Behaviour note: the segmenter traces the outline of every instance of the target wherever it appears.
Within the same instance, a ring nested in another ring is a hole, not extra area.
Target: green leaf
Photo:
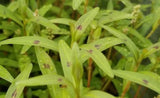
[[[97,8],[95,8],[91,10],[79,18],[77,22],[75,23],[75,27],[76,35],[75,37],[77,38],[75,39],[79,39],[82,33],[84,33],[84,32],[88,26],[95,17],[97,14],[99,10],[98,6]]]
[[[138,59],[139,55],[138,56],[139,51],[138,47],[133,43],[133,41],[124,34],[117,30],[111,27],[107,26],[103,26],[105,25],[101,26],[106,30],[110,32],[108,33],[110,33],[122,40],[127,46],[133,54],[136,60]]]
[[[74,83],[72,75],[72,65],[71,62],[72,64],[71,60],[72,62],[71,57],[71,50],[69,46],[64,42],[66,41],[60,40],[59,43],[59,52],[62,65],[62,66],[64,73],[65,78],[69,80],[70,82]]]
[[[129,80],[131,81],[139,84],[149,88],[157,92],[158,93],[160,93],[160,84],[159,86],[160,82],[160,81],[153,77],[148,75],[136,72],[127,71],[117,70],[113,70],[114,74],[119,77],[124,79]],[[160,78],[159,76],[158,78]]]
[[[143,50],[145,51],[143,57],[145,58],[154,53],[160,50],[160,42],[158,42],[145,49]]]
[[[65,18],[57,18],[55,19],[51,19],[50,22],[55,23],[67,25],[70,25],[70,23],[74,23],[77,22],[71,19]]]
[[[58,28],[55,24],[52,23],[47,19],[43,17],[39,16],[35,16],[30,20],[38,24],[40,24],[46,27],[46,28],[50,28],[54,30],[59,30],[59,26]]]
[[[59,84],[57,85],[63,84],[68,85],[69,84],[70,86],[70,83],[63,77],[59,75],[55,74],[51,74],[53,73],[49,74],[33,77],[26,80],[17,81],[16,83],[17,87],[18,85],[31,86],[47,85],[48,85]]]
[[[49,5],[45,5],[41,8],[39,9],[38,13],[40,16],[44,16],[47,12],[52,6],[50,3]]]
[[[8,90],[7,91],[5,98],[19,98],[24,88],[24,86],[20,85],[22,86],[17,86],[15,83],[18,81],[27,79],[28,78],[30,73],[32,69],[32,64],[28,62],[26,63],[24,63],[25,68],[24,69],[16,78],[15,81],[14,79]]]
[[[31,45],[26,45],[22,47],[21,54],[25,54],[31,47]]]
[[[121,46],[114,46],[114,50],[115,49],[121,54],[126,57],[127,57],[131,54],[129,50],[127,49],[125,48],[127,47],[121,47],[123,46],[119,47]]]
[[[83,98],[117,98],[112,95],[108,93],[101,91],[95,90],[91,90],[93,91],[90,91],[83,96]]]
[[[114,77],[114,75],[111,69],[111,67],[107,59],[100,51],[95,48],[92,48],[88,50],[88,49],[83,48],[82,51],[84,52],[80,52],[83,54],[81,55],[86,54],[87,54],[89,58],[90,56],[93,60],[93,62],[94,60],[97,65],[104,73],[112,78]],[[80,57],[83,58],[83,56]]]
[[[106,24],[111,22],[120,20],[125,19],[132,19],[132,15],[124,12],[116,11],[112,10],[114,11],[110,10],[107,10],[102,12],[99,14],[103,14],[102,15],[99,20],[99,24],[102,24],[100,25],[105,24]]]
[[[73,10],[74,10],[78,9],[81,4],[83,1],[84,0],[73,0],[72,2],[72,6]]]
[[[79,48],[77,43],[74,43],[72,49],[72,66],[73,64],[72,70],[72,74],[74,78],[76,87],[79,91],[80,89],[80,83],[82,83],[83,70],[83,66],[81,60]]]
[[[124,42],[118,38],[112,37],[108,37],[106,38],[102,38],[93,42],[90,42],[92,43],[82,45],[80,48],[84,48],[89,50],[93,48],[95,48],[101,51],[103,51],[109,48],[110,47],[120,44],[121,44]],[[82,57],[82,62],[86,61],[88,59],[88,55],[84,53],[81,53]]]
[[[0,66],[0,76],[1,78],[6,80],[10,82],[12,82],[14,79],[8,71],[1,65]]]
[[[39,46],[54,50],[54,51],[58,51],[58,47],[56,46],[58,46],[56,42],[53,41],[42,37],[34,36],[26,36],[24,37],[16,37],[2,41],[1,40],[0,45],[10,44],[14,44],[27,45]]]
[[[129,30],[128,33],[132,34],[134,36],[139,39],[142,43],[144,47],[147,47],[153,44],[149,41],[149,40],[142,36],[139,32],[132,28],[129,27],[125,28]]]
[[[12,19],[13,20],[20,25],[22,25],[21,21],[21,17],[19,16],[15,13],[6,8],[5,6],[1,5],[0,6],[0,17],[7,18],[5,17]]]
[[[8,58],[0,58],[0,64],[3,65],[12,67],[17,68],[18,66],[18,62]]]
[[[43,74],[56,73],[56,69],[55,66],[50,57],[44,50],[39,47],[35,47],[35,50],[38,62],[40,69]]]
[[[111,0],[109,0],[107,6],[107,10],[113,10],[114,8],[113,1]]]

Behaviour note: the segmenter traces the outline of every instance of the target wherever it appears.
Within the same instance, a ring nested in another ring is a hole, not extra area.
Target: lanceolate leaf
[[[101,26],[108,31],[110,31],[108,32],[119,38],[124,42],[133,54],[136,60],[137,60],[139,56],[138,55],[139,50],[137,46],[132,42],[133,41],[129,39],[131,38],[129,38],[124,34],[117,30],[111,27],[107,26],[103,26],[105,25]]]
[[[149,88],[157,92],[158,93],[160,93],[160,84],[159,86],[160,82],[159,80],[158,80],[154,77],[152,77],[148,75],[136,72],[127,71],[117,70],[113,70],[114,74],[119,77],[124,79],[129,80],[131,81],[139,84]]]
[[[2,41],[1,40],[0,45],[10,44],[14,44],[27,45],[39,46],[54,50],[54,51],[58,51],[58,47],[57,43],[53,41],[42,37],[34,36],[27,36],[25,37],[16,37]]]
[[[121,44],[124,42],[118,38],[112,37],[106,37],[108,38],[103,38],[88,44],[83,45],[79,48],[84,48],[89,50],[93,48],[95,48],[101,51],[108,49],[108,48],[116,45]],[[81,53],[82,57],[82,62],[84,62],[88,59],[88,55],[84,53]]]
[[[69,81],[73,83],[74,81],[73,82],[72,71],[72,66],[71,62],[72,64],[71,59],[71,49],[69,47],[65,42],[66,41],[60,40],[59,45],[59,52],[62,65],[62,66],[64,73],[65,78],[69,80]]]
[[[26,64],[25,65],[25,69],[19,74],[15,80],[14,79],[11,85],[7,91],[5,98],[19,98],[24,88],[24,86],[22,85],[18,86],[14,83],[21,80],[24,80],[28,78],[32,68],[32,64],[30,63]]]
[[[70,85],[69,81],[68,83],[67,80],[65,78],[59,75],[53,74],[45,74],[47,75],[43,75],[30,78],[25,80],[17,81],[16,83],[17,87],[18,85],[31,86],[48,85],[59,84],[60,85],[61,84]]]
[[[46,13],[52,6],[50,3],[49,5],[45,5],[41,8],[39,9],[38,13],[40,16],[44,16]]]
[[[35,47],[35,50],[38,62],[40,69],[42,73],[42,74],[46,75],[44,74],[52,74],[50,73],[54,74],[52,73],[56,74],[56,69],[54,64],[49,56],[43,49],[39,47]],[[59,95],[57,94],[56,91],[57,90],[59,89],[58,85],[48,85],[48,88],[52,97],[54,97],[59,98],[57,96]],[[60,90],[59,91],[60,93]]]
[[[19,16],[15,13],[6,8],[5,6],[1,5],[0,6],[0,17],[2,17],[7,18],[5,17],[12,19],[13,20],[20,25],[22,25],[21,21],[21,17]]]
[[[74,10],[78,9],[78,8],[82,2],[84,0],[73,0],[72,2],[72,6]]]
[[[124,12],[116,11],[109,10],[101,12],[102,15],[99,21],[99,24],[106,24],[111,22],[120,20],[125,19],[132,19],[132,15]]]
[[[105,92],[96,90],[91,90],[93,91],[90,91],[83,96],[83,98],[117,98],[112,95]]]
[[[79,18],[77,22],[75,24],[76,38],[78,38],[86,29],[91,22],[95,17],[97,14],[99,10],[98,6],[97,8],[95,8],[85,14]]]
[[[63,18],[57,18],[55,19],[50,20],[50,22],[55,23],[67,25],[70,25],[70,23],[74,23],[77,22],[71,19]]]
[[[11,59],[7,58],[0,58],[0,64],[3,65],[17,68],[18,66],[18,62],[15,61]]]
[[[111,69],[111,67],[108,61],[104,55],[99,51],[95,48],[91,48],[93,49],[88,49],[90,50],[86,49],[81,50],[83,51],[82,54],[84,53],[88,55],[89,58],[90,56],[97,65],[104,73],[112,78],[114,77],[114,75]]]
[[[46,27],[46,28],[50,28],[54,30],[59,30],[59,26],[58,28],[56,25],[52,23],[47,19],[43,17],[40,16],[36,16],[32,18],[31,21],[36,22],[34,23],[40,24]]]
[[[56,69],[54,64],[49,56],[44,50],[39,47],[35,47],[35,50],[36,54],[40,69],[43,74],[56,73]]]
[[[73,86],[68,80],[61,76],[56,74],[47,74],[45,75],[38,76],[28,79],[29,80],[24,80],[16,82],[16,83],[17,86],[21,85],[26,86],[33,86],[48,85],[59,85],[58,87],[64,91],[64,89],[67,89],[68,92],[66,93],[70,93],[70,96],[74,96],[74,97],[69,97],[71,98],[75,98],[75,91],[74,93],[73,88]],[[59,91],[58,89],[57,92],[55,93],[59,93],[58,91]],[[59,94],[62,94],[64,96],[63,93],[63,92]],[[60,97],[58,98],[62,98],[62,96]],[[66,97],[63,97],[64,98]]]
[[[1,78],[6,80],[10,82],[12,82],[14,79],[8,71],[1,65],[0,66],[0,76]]]
[[[145,58],[150,55],[160,50],[160,42],[158,42],[149,47],[143,50],[146,52],[144,54],[144,58]]]

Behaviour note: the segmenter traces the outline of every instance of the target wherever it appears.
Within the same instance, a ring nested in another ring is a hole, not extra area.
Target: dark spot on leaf
[[[48,64],[43,64],[44,66],[44,68],[49,69],[50,67],[50,65]]]
[[[126,40],[128,39],[123,39],[124,42],[128,41]]]
[[[39,40],[35,40],[34,43],[35,44],[39,44],[41,42]]]
[[[15,90],[12,94],[11,98],[12,96],[12,98],[16,98],[17,94],[17,90]]]
[[[148,84],[148,81],[147,80],[143,80],[144,83],[147,84]]]
[[[100,47],[100,45],[95,45],[95,48],[99,49]]]
[[[89,49],[91,50],[87,50],[88,53],[92,54],[93,50]]]
[[[154,46],[153,48],[158,49],[159,47],[158,46]]]
[[[67,85],[64,85],[60,84],[59,87],[62,88],[67,88]]]
[[[70,67],[71,65],[71,63],[69,62],[67,62],[67,67]]]
[[[60,82],[63,80],[60,78],[57,80]]]
[[[82,25],[79,25],[77,28],[77,30],[82,30]]]

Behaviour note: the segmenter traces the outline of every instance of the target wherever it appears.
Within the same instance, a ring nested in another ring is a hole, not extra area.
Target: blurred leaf
[[[78,20],[75,24],[75,30],[76,32],[75,39],[79,39],[82,34],[83,32],[84,34],[84,32],[88,26],[95,17],[97,14],[99,10],[99,8],[97,7],[93,9],[88,12],[79,18]]]
[[[23,37],[16,37],[2,41],[1,40],[0,45],[10,44],[14,44],[27,45],[39,46],[54,50],[54,51],[58,51],[57,43],[53,41],[42,37],[34,36],[27,36]]]
[[[83,98],[117,98],[112,95],[108,93],[101,91],[95,90],[91,90],[93,91],[90,91],[83,96]]]
[[[1,78],[6,80],[10,82],[12,82],[14,79],[8,71],[1,65],[0,66],[0,76]]]
[[[24,88],[24,86],[20,85],[22,86],[17,86],[15,83],[18,81],[27,79],[28,78],[30,73],[32,69],[32,64],[28,62],[26,63],[24,63],[25,68],[24,69],[16,78],[15,81],[14,79],[8,90],[7,91],[5,98],[19,98]]]
[[[50,22],[55,23],[67,25],[70,25],[70,23],[74,23],[77,22],[71,19],[65,18],[57,18],[55,19],[51,19]]]
[[[51,85],[55,84],[62,85],[66,85],[67,87],[72,86],[69,81],[68,81],[63,77],[59,75],[55,74],[45,74],[47,75],[43,75],[30,78],[28,80],[24,80],[18,81],[16,83],[17,87],[19,85],[28,86],[32,86],[47,85]]]
[[[38,12],[40,16],[44,16],[47,12],[52,6],[50,3],[49,5],[45,5],[41,8],[40,8]]]
[[[81,58],[83,58],[83,54],[87,54],[89,58],[90,56],[93,60],[93,62],[94,60],[97,65],[105,74],[106,75],[110,76],[112,79],[114,76],[114,75],[111,69],[111,67],[108,61],[104,55],[99,51],[95,48],[92,48],[88,50],[89,49],[83,48],[82,49],[81,55],[82,53]]]
[[[142,36],[139,32],[132,28],[129,27],[126,29],[130,30],[127,32],[138,38],[138,41],[139,39],[142,43],[144,47],[147,47],[152,44],[149,40]]]
[[[123,40],[118,39],[120,38],[110,37],[106,37],[108,38],[102,38],[98,40],[92,42],[88,44],[83,44],[80,48],[88,49],[89,50],[93,48],[95,48],[101,51],[103,51],[109,48],[110,47],[120,44],[124,43],[121,41]],[[82,62],[86,61],[88,59],[88,55],[84,53],[82,55]]]
[[[14,60],[7,58],[0,58],[0,64],[3,65],[12,67],[17,68],[18,66],[18,62]]]
[[[59,26],[58,28],[55,24],[52,23],[47,19],[43,17],[39,16],[35,16],[30,20],[38,24],[40,24],[46,27],[46,28],[50,28],[54,30],[59,30]]]
[[[111,27],[107,26],[101,26],[108,31],[110,31],[108,32],[119,38],[124,42],[133,54],[136,60],[137,60],[139,56],[138,52],[139,54],[139,50],[137,46],[133,43],[131,39],[126,36],[126,35],[115,29]]]
[[[79,9],[78,8],[81,4],[83,1],[84,0],[72,0],[72,4],[73,10]]]
[[[121,54],[126,57],[127,57],[131,54],[129,50],[127,49],[125,48],[127,47],[121,47],[123,46],[119,47],[121,46],[114,46],[114,50],[115,49]]]
[[[21,21],[21,17],[16,14],[17,13],[12,12],[4,6],[2,5],[0,5],[0,17],[6,18],[6,17],[11,19],[18,23],[20,25],[22,25]]]
[[[158,93],[160,93],[160,84],[159,86],[160,82],[160,81],[156,81],[158,80],[154,78],[154,77],[146,75],[147,74],[144,74],[136,72],[127,71],[119,70],[113,70],[114,74],[119,77],[124,79],[129,80],[131,81],[139,84],[149,88],[157,92]],[[158,78],[160,78],[159,76]]]
[[[62,65],[62,66],[64,73],[65,78],[67,79],[74,84],[74,81],[72,75],[72,64],[71,60],[72,62],[71,57],[71,50],[69,46],[64,42],[66,41],[60,40],[59,43],[59,52]]]
[[[145,49],[143,49],[144,52],[143,57],[145,58],[154,53],[160,50],[160,42],[158,42]]]
[[[25,54],[31,47],[31,45],[26,45],[22,47],[21,54]]]
[[[55,65],[54,64],[48,54],[42,49],[38,47],[35,47],[35,50],[36,54],[40,69],[43,74],[56,73]]]
[[[14,12],[18,7],[18,2],[16,1],[14,1],[10,3],[7,8],[11,11]]]
[[[82,82],[83,70],[82,62],[81,61],[79,48],[77,44],[78,43],[74,43],[72,49],[72,60],[71,58],[72,62],[72,66],[73,64],[72,70],[72,74],[74,78],[76,86],[77,89],[80,90],[80,83]]]
[[[124,19],[132,19],[132,15],[124,12],[116,11],[112,10],[114,11],[111,10],[108,10],[101,12],[100,15],[102,14],[102,15],[99,20],[99,24],[102,24],[100,25],[105,24],[112,22]]]
[[[110,0],[108,1],[107,10],[113,10],[114,9],[113,5],[114,7],[113,2],[114,1]]]

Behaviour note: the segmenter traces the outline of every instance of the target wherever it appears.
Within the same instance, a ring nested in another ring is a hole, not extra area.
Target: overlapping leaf
[[[133,43],[131,39],[126,36],[126,35],[115,29],[111,27],[107,26],[103,26],[105,25],[101,26],[106,30],[110,32],[108,33],[110,33],[122,40],[127,46],[133,54],[136,60],[138,59],[139,55],[138,56],[139,51],[138,47]]]
[[[0,66],[0,76],[1,78],[6,80],[10,82],[12,82],[14,79],[8,71],[1,65]]]
[[[58,51],[58,47],[56,46],[58,46],[56,42],[53,41],[42,37],[34,36],[27,36],[25,37],[16,37],[2,41],[1,40],[0,45],[11,44],[15,44],[26,45],[39,46],[54,50],[54,51]]]
[[[160,93],[160,84],[159,86],[160,82],[159,80],[156,80],[158,79],[160,79],[159,74],[158,77],[159,78],[155,79],[157,78],[148,75],[136,72],[127,71],[119,70],[113,70],[114,74],[119,77],[124,79],[129,80],[131,81],[139,84],[149,88],[157,92],[158,93]]]

